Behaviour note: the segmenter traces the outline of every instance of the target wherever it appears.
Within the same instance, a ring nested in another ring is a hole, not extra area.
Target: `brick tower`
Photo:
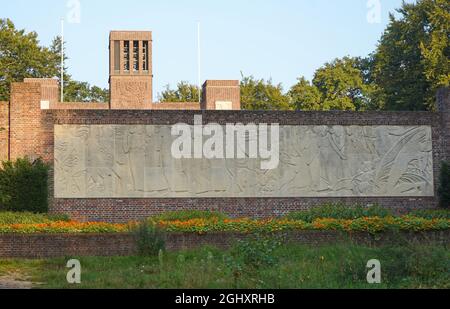
[[[110,109],[151,109],[152,103],[152,81],[153,77],[152,72],[152,32],[148,31],[111,31],[109,48],[110,52],[110,72],[109,76],[110,92]]]

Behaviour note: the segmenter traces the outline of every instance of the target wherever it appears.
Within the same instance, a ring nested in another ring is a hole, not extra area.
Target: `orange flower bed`
[[[281,219],[267,219],[261,220],[245,218],[233,219],[205,218],[182,220],[166,221],[162,220],[148,223],[156,226],[168,232],[197,233],[202,234],[216,232],[254,233],[261,232],[267,233],[298,230],[314,230],[355,231],[375,233],[391,230],[416,231],[447,230],[450,228],[450,219],[428,219],[410,216],[402,217],[388,217],[384,218],[374,217],[366,217],[350,220],[326,218],[315,220],[311,223],[299,220]],[[119,233],[130,232],[137,224],[136,222],[125,224],[114,224],[94,222],[83,223],[74,221],[67,222],[61,221],[56,222],[33,224],[18,224],[0,225],[0,233],[21,233],[25,234],[40,233]]]

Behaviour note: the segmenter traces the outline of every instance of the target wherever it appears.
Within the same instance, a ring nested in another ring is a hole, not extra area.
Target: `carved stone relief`
[[[171,145],[176,137],[171,136],[171,126],[129,125],[55,125],[55,198],[175,198],[220,197],[383,197],[434,196],[431,128],[427,126],[410,127],[406,126],[280,126],[280,163],[276,170],[260,170],[259,159],[174,159],[171,154]]]

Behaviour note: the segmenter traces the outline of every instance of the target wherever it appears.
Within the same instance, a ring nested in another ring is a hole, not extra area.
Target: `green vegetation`
[[[243,76],[240,83],[241,99],[241,105],[243,109],[248,110],[293,110],[288,98],[283,92],[282,84],[273,84],[272,80],[256,79],[252,76],[247,77]]]
[[[8,161],[2,163],[3,166],[0,170],[0,210],[5,211],[27,211],[35,213],[46,213],[48,210],[48,176],[49,166],[39,159],[32,162],[27,158],[19,159],[14,162]]]
[[[403,3],[396,13],[390,15],[390,21],[381,38],[375,51],[366,58],[348,56],[332,60],[317,69],[311,82],[300,76],[298,82],[285,92],[281,84],[274,83],[270,80],[258,79],[251,76],[242,76],[241,85],[241,98],[242,108],[248,110],[303,110],[307,111],[326,110],[435,110],[435,95],[438,88],[450,86],[450,5],[448,0],[419,0],[414,3]],[[177,90],[170,90],[169,86],[161,95],[162,101],[191,101],[196,96],[197,88],[186,83],[180,83]]]
[[[450,210],[445,209],[441,209],[439,210],[419,210],[411,212],[410,215],[413,216],[421,218],[430,219],[449,219],[450,221]]]
[[[389,216],[393,216],[392,212],[388,209],[377,206],[364,207],[360,205],[350,206],[340,203],[342,204],[336,203],[338,204],[326,204],[322,206],[312,208],[308,210],[292,212],[285,216],[286,219],[295,220],[301,220],[307,222],[312,222],[316,219],[324,218],[343,219],[347,219],[347,220],[360,218],[367,217],[375,217],[384,218]]]
[[[398,19],[391,13],[390,22],[380,40],[377,48],[368,61],[368,80],[377,87],[372,97],[374,108],[389,110],[434,110],[436,90],[440,87],[448,87],[450,83],[450,46],[449,42],[450,30],[450,2],[446,0],[420,0],[415,3],[404,3],[397,11]]]
[[[185,221],[195,219],[211,219],[215,218],[220,219],[229,219],[228,215],[220,212],[210,211],[188,210],[184,210],[182,211],[166,212],[159,215],[156,215],[149,218],[149,222],[170,221]]]
[[[407,245],[374,248],[347,244],[317,247],[293,245],[285,246],[277,246],[268,255],[261,267],[254,267],[253,259],[247,260],[250,250],[241,254],[237,247],[227,250],[205,247],[195,250],[166,253],[150,257],[109,257],[105,258],[87,257],[79,258],[82,268],[81,285],[69,285],[66,280],[67,269],[66,265],[67,259],[56,259],[36,261],[22,260],[0,260],[0,275],[9,273],[22,272],[31,276],[32,281],[44,283],[34,287],[41,288],[220,288],[366,288],[370,289],[385,288],[450,288],[450,252],[447,247],[435,245]],[[366,283],[367,270],[366,265],[370,259],[378,259],[381,263],[382,283],[373,285]]]
[[[450,163],[447,162],[443,162],[441,168],[439,179],[440,179],[440,185],[438,189],[438,193],[439,197],[440,205],[443,208],[449,208],[450,204]]]
[[[160,94],[158,98],[160,102],[199,102],[199,91],[198,86],[190,84],[185,81],[181,81],[183,82],[178,83],[176,90],[171,90],[170,85],[166,85],[166,89]]]
[[[26,31],[17,29],[14,24],[10,19],[0,19],[0,101],[9,100],[10,94],[10,86],[12,82],[22,82],[24,78],[52,78],[60,76],[61,62],[61,37],[55,37],[50,47],[40,46],[37,32],[32,32],[26,33]],[[72,101],[83,102],[87,101],[106,102],[109,100],[109,90],[90,85],[84,82],[73,81],[66,68],[64,68],[65,74],[64,84],[65,86],[65,102]]]
[[[134,229],[134,233],[135,239],[137,246],[139,255],[144,256],[157,256],[160,252],[165,250],[164,232],[159,228],[157,226],[145,223],[141,223]]]
[[[0,212],[0,225],[13,224],[38,224],[55,222],[62,221],[67,222],[70,220],[68,216],[64,215],[58,215],[38,214],[27,212]]]

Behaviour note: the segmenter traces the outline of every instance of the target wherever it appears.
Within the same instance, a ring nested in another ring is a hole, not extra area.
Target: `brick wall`
[[[0,101],[0,161],[8,160],[9,138],[9,102]]]
[[[443,156],[446,160],[450,161],[450,88],[443,88],[438,90],[437,97],[437,102],[438,110],[441,114],[442,120],[441,118],[442,124],[443,139],[444,141],[443,145],[444,151],[444,156]]]
[[[134,237],[130,234],[32,234],[28,235],[18,234],[2,234],[0,238],[0,258],[53,258],[60,257],[71,258],[85,256],[129,256],[136,255],[137,249]],[[364,233],[345,234],[331,231],[297,231],[284,234],[285,243],[293,243],[307,245],[318,245],[334,244],[338,242],[351,242],[359,244],[380,246],[400,242],[440,243],[446,245],[450,244],[450,233],[446,231],[437,232],[403,233],[399,234],[383,233],[376,236]],[[229,233],[210,233],[202,235],[192,233],[182,234],[173,233],[166,235],[166,248],[170,251],[174,251],[197,248],[206,245],[221,248],[228,248],[238,240],[248,237],[248,235]]]
[[[86,110],[76,109],[40,110],[41,85],[37,83],[14,83],[12,87],[11,106],[11,159],[27,155],[33,157],[41,157],[53,164],[54,124],[124,124],[169,125],[179,123],[193,124],[195,114],[202,114],[204,123],[218,123],[224,125],[228,123],[277,123],[284,125],[394,125],[404,126],[427,125],[432,127],[435,185],[437,189],[440,163],[444,158],[449,158],[449,108],[448,91],[439,95],[439,113],[427,112],[344,112],[340,111],[324,112],[229,111],[196,110]],[[216,210],[222,211],[234,216],[242,216],[265,217],[284,214],[290,211],[310,208],[324,203],[341,201],[350,204],[359,203],[367,205],[376,203],[393,209],[397,212],[405,212],[412,209],[437,207],[436,193],[434,197],[370,198],[366,197],[352,198],[224,198],[137,199],[55,199],[50,201],[52,212],[68,214],[79,220],[97,220],[115,222],[126,222],[130,220],[138,220],[160,212],[185,209]],[[53,187],[49,191],[53,197]]]
[[[240,95],[240,88],[239,81],[235,80],[208,80],[203,84],[202,95],[202,102],[201,106],[203,110],[217,110],[216,103],[218,101],[228,101],[232,103],[232,110],[241,110]]]
[[[156,103],[152,105],[152,109],[155,110],[200,110],[200,106],[201,107],[199,102],[164,102],[162,103]]]
[[[165,125],[175,124],[180,122],[193,124],[195,114],[201,113],[205,123],[215,122],[221,124],[240,122],[245,123],[277,123],[283,125],[430,125],[432,129],[434,152],[434,162],[441,162],[443,153],[443,134],[441,126],[441,117],[440,113],[424,112],[367,112],[363,113],[347,112],[299,112],[233,111],[125,111],[103,110],[99,111],[85,110],[69,111],[65,110],[43,111],[50,130],[54,124],[132,124]],[[388,197],[376,198],[361,197],[357,198],[220,198],[138,199],[54,199],[50,210],[55,213],[68,213],[76,219],[88,221],[95,220],[114,222],[126,222],[130,220],[138,220],[154,214],[169,211],[187,209],[210,210],[219,210],[234,216],[265,217],[284,214],[290,211],[310,208],[324,203],[341,201],[350,204],[359,203],[367,205],[376,203],[391,208],[400,213],[415,209],[436,207],[438,200],[434,197],[410,197],[394,198]],[[438,184],[439,164],[435,163],[434,170],[436,189]],[[54,145],[48,144],[47,149],[52,150]]]
[[[52,104],[50,105],[50,109],[61,110],[94,110],[109,109],[109,103],[89,102],[63,102],[65,103],[57,102],[59,103]]]
[[[42,116],[40,108],[41,94],[41,85],[38,83],[12,83],[10,115],[10,151],[11,159],[14,160],[19,157],[28,156],[31,158],[36,158],[44,155],[42,146],[46,143],[42,139],[45,137],[42,131]]]
[[[47,101],[51,104],[55,104],[60,101],[60,95],[59,82],[57,79],[43,78],[25,78],[23,83],[36,83],[41,85],[41,100],[46,101]]]

